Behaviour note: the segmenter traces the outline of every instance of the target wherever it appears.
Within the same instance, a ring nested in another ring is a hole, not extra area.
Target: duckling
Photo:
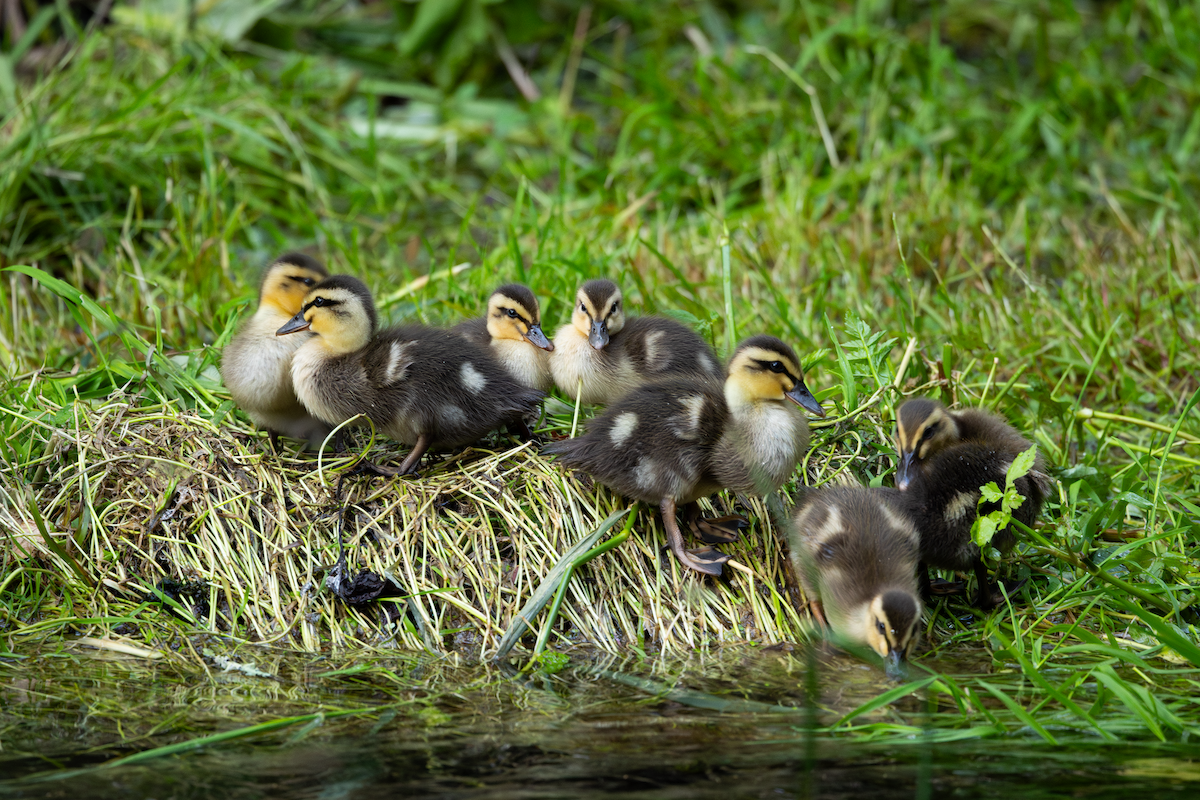
[[[801,501],[790,534],[790,558],[817,620],[829,626],[836,639],[849,644],[866,645],[884,658],[889,675],[896,678],[907,655],[916,645],[922,611],[916,576],[921,538],[913,521],[896,506],[898,490],[855,486],[838,486],[809,492]]]
[[[977,515],[980,487],[992,481],[1002,488],[1006,482],[1006,473],[1014,458],[1033,444],[1001,418],[978,408],[952,412],[939,402],[925,397],[906,401],[897,410],[897,445],[900,457],[896,484],[905,496],[903,503],[921,531],[922,588],[928,596],[929,586],[927,567],[959,571],[974,570],[978,584],[977,606],[987,610],[1002,601],[991,584],[978,546],[972,541],[970,532]],[[1015,519],[1031,527],[1054,484],[1039,453],[1031,472],[1016,481],[1016,488],[1026,500],[1012,513]],[[1011,529],[997,531],[991,543],[1003,553],[1010,552],[1016,541]],[[994,508],[985,505],[984,514]]]
[[[260,286],[258,307],[223,350],[220,368],[222,379],[235,403],[259,426],[268,430],[273,448],[277,445],[278,434],[308,440],[311,446],[317,446],[330,433],[330,427],[310,414],[299,401],[293,388],[291,374],[292,357],[297,349],[306,342],[307,336],[279,339],[274,332],[298,312],[308,291],[328,275],[324,266],[310,256],[290,252],[275,260],[265,269]]]
[[[545,393],[521,385],[492,357],[488,349],[451,332],[418,325],[405,325],[373,335],[378,320],[370,292],[359,279],[339,274],[322,281],[309,292],[300,311],[276,332],[280,336],[308,330],[313,335],[294,353],[291,376],[298,396],[312,414],[333,426],[364,413],[381,433],[414,447],[399,467],[399,474],[415,474],[420,457],[429,447],[452,448],[473,443],[490,431],[533,411]]]
[[[682,324],[663,317],[625,318],[621,289],[611,280],[595,279],[584,283],[577,292],[571,323],[560,328],[554,339],[555,350],[549,360],[554,382],[563,393],[574,399],[582,384],[580,401],[585,404],[608,404],[642,384],[669,377],[696,376],[720,381],[720,363],[712,349],[700,336]]]
[[[536,296],[526,286],[514,283],[502,286],[495,290],[489,298],[486,316],[470,320],[454,326],[451,330],[479,344],[490,347],[493,354],[519,383],[547,393],[553,383],[549,362],[549,353],[555,349],[542,330],[539,305]]]
[[[659,505],[672,552],[684,566],[705,574],[720,575],[729,556],[710,547],[687,551],[675,515],[680,505],[693,520],[696,500],[724,488],[761,494],[777,490],[791,475],[807,447],[809,432],[805,417],[790,406],[794,403],[821,417],[825,413],[803,381],[795,351],[775,337],[759,335],[742,342],[733,355],[724,386],[699,376],[668,379],[636,388],[590,422],[584,435],[548,445],[543,452],[558,456],[563,464],[583,471],[624,496]]]

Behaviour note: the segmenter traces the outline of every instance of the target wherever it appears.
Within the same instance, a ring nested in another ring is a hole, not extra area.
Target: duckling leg
[[[1024,585],[1027,579],[1023,579],[1016,581],[1006,581],[988,582],[987,577],[987,569],[980,558],[975,565],[975,573],[978,584],[977,607],[983,610],[989,610],[1004,604],[1005,594],[1011,597]],[[1003,584],[1003,591],[999,588]]]
[[[426,452],[431,443],[431,437],[426,433],[421,433],[414,445],[412,450],[399,467],[399,474],[406,475],[417,475],[418,471],[416,468],[422,455]]]
[[[683,508],[684,518],[693,533],[706,543],[711,544],[728,543],[736,541],[741,531],[749,527],[749,521],[740,515],[731,515],[715,518],[702,518],[697,502],[687,503]]]
[[[685,548],[676,517],[677,506],[672,498],[665,498],[661,501],[660,508],[670,547],[675,556],[684,566],[704,574],[719,576],[723,573],[723,564],[733,557],[710,548],[703,548],[698,551],[690,551]]]
[[[936,597],[962,594],[965,590],[965,584],[960,581],[947,581],[939,577],[931,579],[929,566],[924,562],[920,562],[918,566],[918,579],[920,592],[923,602],[930,603]]]

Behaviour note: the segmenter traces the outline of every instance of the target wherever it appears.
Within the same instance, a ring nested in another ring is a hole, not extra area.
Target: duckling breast
[[[545,392],[549,391],[553,383],[550,367],[551,353],[524,341],[504,340],[497,339],[490,342],[492,353],[501,364],[505,367],[515,380],[525,386]]]
[[[574,399],[580,392],[580,401],[585,404],[604,404],[620,398],[638,385],[639,380],[628,359],[612,344],[601,350],[594,349],[589,343],[587,338],[571,325],[565,325],[557,333],[554,340],[555,350],[550,353],[549,364],[554,384],[568,397]]]
[[[303,413],[293,387],[290,371],[294,354],[306,341],[308,334],[299,334],[288,337],[275,337],[275,330],[287,321],[283,315],[268,308],[260,308],[223,351],[220,371],[224,382],[235,403],[260,425],[267,425],[261,415],[273,416]]]
[[[806,451],[809,439],[808,425],[801,414],[783,402],[762,402],[738,411],[734,422],[727,429],[718,446],[720,454],[715,460],[714,466],[719,480],[728,487],[736,490],[764,494],[776,491],[792,476],[799,461]]]

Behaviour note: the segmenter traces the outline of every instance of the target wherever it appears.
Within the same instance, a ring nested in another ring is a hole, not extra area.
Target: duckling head
[[[903,589],[891,589],[878,594],[871,600],[866,614],[861,617],[862,630],[858,633],[862,640],[872,649],[883,658],[888,676],[894,678],[900,677],[909,651],[915,644],[918,637],[918,627],[921,616],[921,603],[915,595]]]
[[[287,316],[292,316],[300,310],[306,295],[314,286],[328,276],[327,270],[315,258],[299,253],[287,253],[270,263],[265,270],[260,284],[259,299],[260,306],[264,305],[274,307]]]
[[[489,298],[487,314],[487,330],[493,340],[503,340],[526,341],[535,346],[548,351],[554,351],[554,346],[546,336],[541,327],[539,305],[534,293],[522,284],[508,284],[497,289]]]
[[[300,311],[275,333],[284,335],[306,330],[311,331],[322,345],[335,355],[356,351],[368,343],[376,327],[377,317],[370,291],[359,279],[345,275],[336,275],[319,282],[305,297]]]
[[[623,300],[621,290],[614,282],[606,279],[593,279],[584,283],[577,292],[571,323],[580,334],[586,336],[590,345],[597,350],[603,349],[608,343],[611,335],[620,331],[624,327]]]
[[[902,490],[906,489],[929,457],[960,441],[960,431],[955,419],[941,402],[928,398],[918,398],[906,401],[897,409],[897,426],[896,443],[900,458],[896,480],[896,488]]]
[[[737,348],[731,360],[725,385],[725,397],[732,410],[766,400],[789,400],[819,417],[825,417],[824,410],[805,384],[798,359],[792,348],[773,336],[759,335],[743,341]]]

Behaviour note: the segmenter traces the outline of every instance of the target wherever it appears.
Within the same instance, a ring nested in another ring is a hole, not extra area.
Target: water
[[[999,736],[986,725],[946,725],[946,701],[917,693],[854,719],[855,730],[827,730],[839,716],[892,687],[878,672],[848,657],[735,650],[682,662],[622,663],[577,654],[559,674],[526,676],[512,669],[401,657],[358,672],[353,659],[310,659],[243,648],[233,655],[277,677],[259,678],[217,671],[207,674],[184,663],[147,666],[140,660],[70,651],[0,664],[0,797],[313,798],[332,800],[404,796],[447,798],[586,798],[618,794],[627,798],[840,797],[1123,797],[1152,794],[1191,796],[1200,789],[1200,748],[1186,742],[1101,744],[1096,737],[1059,730],[1060,747],[1049,746],[1019,727]],[[325,713],[282,728],[124,766],[100,766],[120,757],[284,717]],[[817,663],[819,681],[806,682],[808,664]],[[762,711],[769,706],[795,706],[795,711]],[[806,706],[806,688],[817,700]]]

